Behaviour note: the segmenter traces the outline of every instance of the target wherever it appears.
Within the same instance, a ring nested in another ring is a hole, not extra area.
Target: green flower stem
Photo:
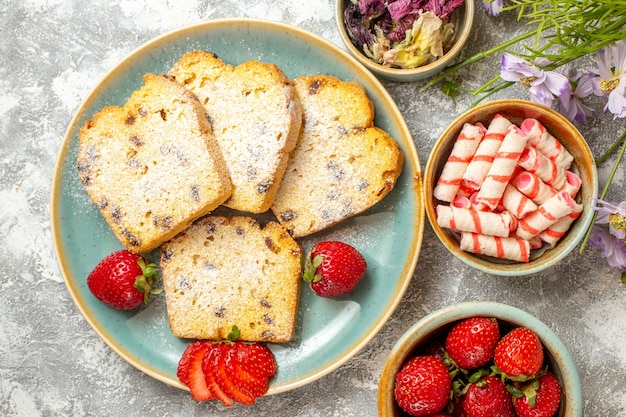
[[[525,20],[528,25],[533,27],[529,31],[477,54],[449,67],[422,87],[421,92],[455,73],[460,69],[500,52],[511,52],[531,62],[539,58],[546,58],[550,63],[544,70],[553,70],[584,56],[590,55],[609,45],[626,38],[626,0],[602,0],[598,1],[586,0],[511,0],[512,4],[502,9],[501,13],[508,11],[517,11],[517,20]],[[493,91],[489,87],[497,81],[491,80],[485,85],[475,90],[457,88],[456,91],[466,91],[475,95],[480,94],[492,95]],[[508,48],[534,37],[533,46],[522,44],[524,52],[512,52]],[[497,85],[498,91],[505,86]]]
[[[533,31],[530,31],[497,45],[494,47],[485,51],[482,51],[456,64],[454,64],[447,68],[421,88],[420,91],[424,91],[431,86],[444,79],[450,74],[451,74],[466,66],[470,65],[483,59],[487,58],[512,46],[522,41],[538,34],[537,30]]]
[[[606,160],[619,146],[621,143],[621,149],[613,166],[606,183],[600,196],[600,199],[604,200],[614,176],[626,150],[626,130],[606,153],[596,161],[596,165],[598,165]],[[597,211],[594,212],[591,223],[589,227],[579,250],[579,254],[583,254],[584,251],[590,237],[591,232],[597,216]]]

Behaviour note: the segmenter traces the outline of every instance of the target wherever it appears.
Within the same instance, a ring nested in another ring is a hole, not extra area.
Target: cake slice
[[[212,135],[205,109],[193,94],[181,85],[165,76],[147,74],[143,77],[144,85],[133,93],[124,106],[107,106],[84,123],[79,132],[79,148],[77,158],[78,175],[87,193],[100,210],[105,220],[125,247],[135,253],[148,252],[179,233],[196,219],[217,207],[230,196],[231,188],[230,179],[219,148]]]
[[[223,204],[232,209],[252,213],[262,213],[269,209],[282,179],[289,155],[296,143],[302,119],[301,109],[293,88],[284,72],[275,65],[251,60],[234,67],[224,62],[210,52],[194,51],[184,54],[168,73],[199,97],[209,115],[214,134],[222,150],[233,185],[232,196]]]
[[[386,132],[374,126],[374,108],[364,88],[356,82],[346,82],[329,75],[316,75],[296,78],[292,81],[301,104],[303,113],[303,124],[298,143],[291,157],[282,182],[271,209],[278,220],[296,239],[320,231],[366,210],[381,200],[394,186],[403,166],[404,157],[395,140]]]
[[[160,262],[169,324],[173,335],[183,338],[215,340],[226,339],[234,325],[240,329],[240,340],[259,342],[286,342],[292,338],[296,324],[301,284],[301,248],[279,223],[273,221],[263,226],[251,217],[239,216],[230,217],[209,215],[197,221],[185,231],[162,246]]]

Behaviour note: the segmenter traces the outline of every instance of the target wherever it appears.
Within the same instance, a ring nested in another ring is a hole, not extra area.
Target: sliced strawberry
[[[179,379],[189,387],[192,397],[199,401],[212,400],[214,396],[207,386],[203,370],[203,359],[208,351],[212,351],[213,343],[204,341],[198,341],[192,343],[188,346],[180,360],[177,372]]]
[[[187,386],[189,385],[189,369],[192,351],[195,349],[191,346],[203,342],[194,342],[187,347],[184,351],[179,361],[177,369],[177,376],[181,382]]]
[[[261,397],[266,394],[269,388],[269,377],[258,377],[253,375],[246,371],[242,365],[231,359],[229,365],[232,370],[231,377],[234,384],[241,390],[257,398]]]
[[[255,401],[255,397],[234,383],[235,379],[231,377],[234,373],[231,359],[234,353],[234,348],[232,344],[220,344],[221,351],[217,364],[213,369],[213,375],[217,383],[223,392],[230,398],[235,401],[244,405],[252,405]]]
[[[253,376],[260,378],[268,378],[274,376],[277,368],[275,358],[272,352],[266,345],[258,343],[251,344],[240,342],[235,343],[239,345],[235,350],[236,354],[234,359],[245,371]]]
[[[204,374],[205,382],[214,398],[216,398],[229,407],[233,405],[233,399],[228,396],[221,388],[215,376],[217,372],[213,370],[218,367],[219,362],[222,352],[223,343],[217,343],[213,344],[213,348],[207,351],[202,361],[202,370]]]

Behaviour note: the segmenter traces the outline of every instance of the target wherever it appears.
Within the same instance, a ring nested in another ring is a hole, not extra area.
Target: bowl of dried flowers
[[[380,0],[337,0],[335,11],[336,23],[341,37],[350,53],[362,64],[379,77],[393,81],[410,82],[428,78],[438,73],[455,61],[468,39],[473,25],[474,9],[474,2],[463,0],[450,0],[444,1],[426,0],[415,2],[388,2]]]

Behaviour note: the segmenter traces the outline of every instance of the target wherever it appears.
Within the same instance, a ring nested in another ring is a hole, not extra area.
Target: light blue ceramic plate
[[[391,97],[375,77],[350,56],[332,44],[300,29],[273,22],[244,19],[210,20],[159,37],[139,48],[110,71],[86,98],[69,125],[57,164],[52,191],[52,230],[57,257],[69,291],[86,320],[106,343],[132,365],[149,375],[171,385],[183,388],[176,376],[177,362],[189,341],[176,339],[169,330],[163,297],[136,313],[116,311],[98,302],[86,287],[86,276],[99,260],[121,246],[81,186],[76,171],[77,133],[82,123],[106,105],[123,105],[133,90],[140,88],[142,75],[147,72],[164,73],[186,52],[196,49],[212,51],[229,64],[237,64],[253,59],[279,65],[290,78],[319,73],[331,74],[345,80],[356,80],[365,87],[376,108],[375,123],[396,138],[405,155],[405,166],[394,190],[380,203],[368,211],[329,230],[300,241],[305,251],[315,241],[330,238],[338,238],[359,247],[369,263],[368,272],[355,292],[341,299],[330,300],[315,296],[308,287],[303,287],[296,336],[290,343],[270,346],[278,361],[278,373],[271,383],[269,393],[273,394],[293,389],[318,379],[340,366],[362,349],[382,327],[401,299],[411,279],[420,252],[425,217],[422,202],[422,176],[417,153],[406,123]],[[157,260],[158,252],[149,255]]]

